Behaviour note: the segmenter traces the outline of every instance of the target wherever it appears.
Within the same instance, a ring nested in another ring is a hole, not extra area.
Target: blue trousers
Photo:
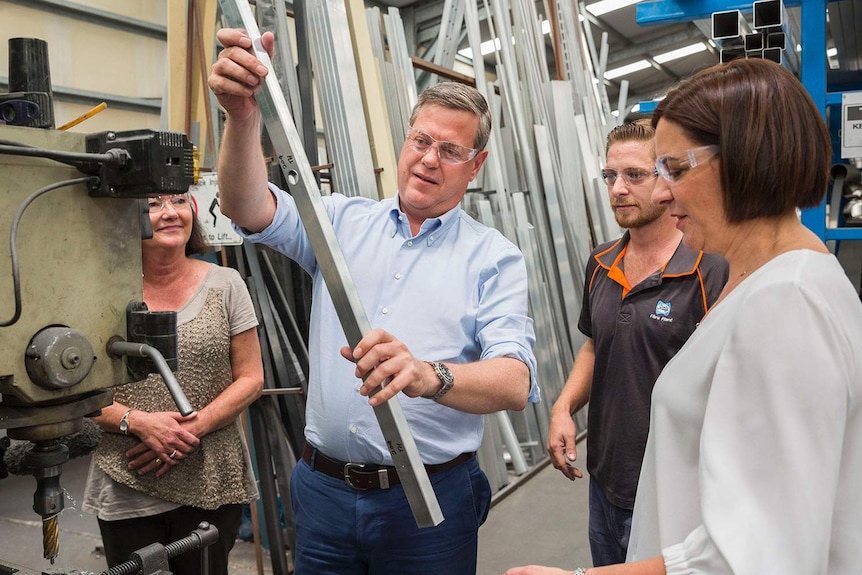
[[[607,500],[604,490],[597,482],[591,479],[589,495],[589,537],[593,566],[597,567],[625,562],[629,540],[632,520],[633,510],[618,507]]]
[[[452,468],[429,475],[444,516],[444,521],[435,527],[421,529],[417,526],[402,486],[396,485],[389,489],[355,490],[343,481],[315,471],[301,459],[292,473],[290,488],[296,527],[295,575],[378,575],[399,574],[422,575],[476,575],[478,528],[486,519],[490,504],[491,490],[487,479],[474,458]]]

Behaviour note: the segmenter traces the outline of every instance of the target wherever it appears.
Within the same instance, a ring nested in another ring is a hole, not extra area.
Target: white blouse
[[[862,574],[862,303],[834,256],[801,249],[781,255],[755,271],[709,313],[679,353],[666,365],[653,390],[650,430],[637,495],[628,561],[663,555],[668,574]]]

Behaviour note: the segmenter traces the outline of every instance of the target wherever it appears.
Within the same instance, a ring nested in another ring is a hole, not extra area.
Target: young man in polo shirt
[[[588,403],[587,471],[590,475],[589,536],[594,567],[625,562],[635,494],[649,427],[651,388],[664,366],[683,345],[720,292],[727,278],[727,266],[722,257],[689,250],[682,245],[682,234],[665,208],[651,202],[651,194],[656,181],[654,131],[648,121],[620,125],[611,131],[606,142],[607,164],[602,172],[617,223],[627,230],[621,238],[595,248],[586,265],[583,305],[578,326],[587,339],[578,354],[567,381],[552,410],[547,447],[554,466],[571,480],[584,476],[574,465],[577,453],[572,415]]]

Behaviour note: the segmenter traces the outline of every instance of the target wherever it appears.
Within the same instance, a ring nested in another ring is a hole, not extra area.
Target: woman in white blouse
[[[672,90],[655,110],[657,168],[661,175],[652,199],[667,206],[690,249],[721,253],[729,262],[730,276],[723,293],[683,348],[666,366],[653,390],[650,431],[636,499],[627,564],[575,571],[592,575],[635,574],[812,574],[859,575],[862,567],[862,304],[837,260],[816,235],[801,223],[796,210],[819,205],[827,188],[831,154],[830,137],[818,110],[800,82],[782,66],[763,60],[738,60],[701,71]],[[534,566],[510,569],[508,575],[547,575],[573,572]]]

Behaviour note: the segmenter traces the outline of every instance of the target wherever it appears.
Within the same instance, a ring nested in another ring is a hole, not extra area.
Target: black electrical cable
[[[4,321],[0,321],[0,327],[7,327],[16,323],[20,317],[22,306],[21,301],[20,278],[18,267],[18,261],[16,245],[17,235],[17,229],[24,211],[37,198],[46,193],[60,188],[83,183],[99,179],[91,176],[77,178],[61,181],[44,187],[34,192],[24,200],[17,210],[12,222],[10,234],[10,248],[12,267],[12,272],[14,293],[15,311],[11,319]]]
[[[120,166],[125,165],[130,159],[129,153],[125,150],[118,148],[109,150],[104,154],[69,152],[50,150],[26,145],[22,145],[12,142],[0,141],[0,154],[14,155],[46,158],[79,168],[89,168],[84,171],[89,174],[91,166],[102,163],[116,164]]]

